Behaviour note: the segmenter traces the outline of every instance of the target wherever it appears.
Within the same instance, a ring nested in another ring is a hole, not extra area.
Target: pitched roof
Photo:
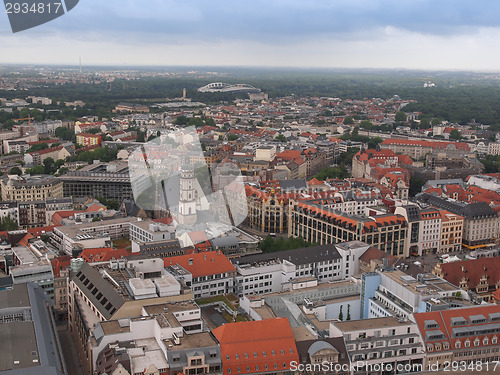
[[[491,258],[481,258],[474,260],[470,260],[438,264],[443,272],[443,278],[452,284],[459,286],[462,278],[466,278],[469,289],[475,288],[477,284],[479,284],[481,277],[486,274],[488,285],[490,288],[500,281],[500,257],[495,257]]]
[[[361,260],[367,263],[369,263],[373,260],[374,261],[378,261],[376,260],[382,261],[387,258],[389,261],[389,265],[391,266],[395,264],[399,259],[399,258],[372,246],[371,246],[360,256],[359,260]]]
[[[260,373],[279,372],[290,370],[291,362],[300,363],[297,349],[288,319],[284,318],[272,318],[267,320],[232,323],[225,324],[213,330],[213,334],[220,343],[224,374],[250,373]]]
[[[466,348],[463,342],[470,340],[470,347],[482,347],[490,345],[497,345],[492,343],[491,337],[499,335],[494,333],[500,319],[500,314],[498,305],[480,305],[480,306],[419,313],[414,314],[415,319],[424,341],[428,345],[433,345],[433,351],[439,351],[434,344],[441,343],[448,343],[449,347],[454,349],[457,341],[461,342],[460,350]],[[477,345],[471,343],[479,338],[479,341]],[[442,347],[442,351],[449,351]]]
[[[60,271],[64,269],[69,267],[71,263],[71,256],[67,255],[63,255],[55,258],[51,260],[51,263],[53,271],[55,277],[60,277]]]
[[[43,227],[29,228],[28,227],[27,232],[37,237],[42,236],[40,235],[50,233],[54,230],[55,226],[45,226],[47,227]]]
[[[108,261],[112,259],[118,259],[129,255],[125,249],[116,249],[108,247],[106,248],[87,248],[83,250],[79,257],[84,259],[87,263]]]
[[[219,251],[212,251],[210,252],[198,253],[164,258],[164,262],[165,268],[175,264],[179,265],[191,273],[193,277],[198,277],[221,274],[235,271],[235,267],[233,265],[223,253]]]

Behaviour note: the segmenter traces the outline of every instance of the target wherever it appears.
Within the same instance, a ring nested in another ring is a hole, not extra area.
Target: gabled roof
[[[370,245],[370,247],[360,256],[359,260],[361,260],[367,263],[369,263],[373,260],[374,261],[383,261],[383,259],[388,259],[389,261],[389,266],[393,265],[397,262],[399,258]]]
[[[444,263],[439,265],[443,272],[443,278],[452,284],[459,286],[462,278],[466,278],[469,289],[475,288],[483,275],[487,275],[487,282],[489,287],[493,287],[496,283],[500,281],[500,257],[494,257],[492,258],[481,258],[474,260],[469,260],[456,262]]]
[[[116,249],[108,247],[106,248],[87,248],[83,250],[79,257],[84,259],[87,263],[108,261],[112,259],[120,259],[121,257],[125,257],[129,255],[125,249]]]
[[[265,320],[231,323],[225,324],[211,331],[220,344],[224,374],[251,373],[264,373],[289,371],[292,362],[299,363],[299,356],[291,328],[287,318],[274,318]]]
[[[456,342],[461,341],[460,349],[466,349],[464,342],[468,340],[470,343],[469,348],[497,345],[492,343],[491,337],[496,336],[498,339],[498,333],[491,333],[491,331],[496,331],[500,320],[499,305],[481,305],[478,306],[420,313],[413,314],[424,341],[426,345],[434,345],[433,351],[437,351],[435,344],[447,342],[451,350],[455,349]],[[479,341],[477,345],[472,344],[478,339]],[[445,348],[441,351],[447,351]]]
[[[102,277],[98,270],[86,263],[84,263],[78,272],[71,275],[71,279],[82,291],[85,295],[104,317],[105,319],[109,320],[118,309],[125,303],[125,299],[113,287],[110,282],[109,282]],[[96,287],[96,292],[92,294],[92,292]],[[95,296],[101,296],[99,299]]]
[[[164,258],[164,264],[166,268],[172,265],[178,265],[182,267],[192,274],[193,277],[198,277],[221,274],[235,271],[235,267],[233,265],[223,253],[218,251],[212,251],[210,252],[198,253]]]

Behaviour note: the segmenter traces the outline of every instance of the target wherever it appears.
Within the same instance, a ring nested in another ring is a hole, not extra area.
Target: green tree
[[[343,305],[341,305],[340,308],[339,317],[337,318],[341,321],[343,321]]]
[[[43,162],[44,168],[44,173],[47,174],[53,174],[57,169],[54,162],[53,158],[49,157],[47,158],[45,158]]]
[[[421,192],[421,189],[425,182],[421,177],[417,176],[410,177],[409,193],[411,196],[415,196],[417,194]]]
[[[26,173],[32,175],[38,175],[43,174],[45,173],[45,169],[44,166],[40,165],[37,165],[32,168],[26,170]]]
[[[34,145],[26,151],[29,152],[31,152],[40,151],[48,148],[48,144],[46,143],[39,143]]]
[[[68,141],[73,141],[75,137],[75,135],[74,131],[68,128],[62,127],[60,127],[55,130],[55,136],[58,138]]]
[[[285,239],[282,237],[275,238],[268,236],[259,243],[258,247],[262,252],[266,253],[302,248],[317,245],[312,243],[307,242],[301,237],[292,237]]]
[[[14,167],[10,169],[9,174],[12,175],[16,175],[21,176],[22,174],[22,170],[18,167]]]
[[[375,137],[371,139],[367,142],[367,145],[368,149],[376,149],[378,145],[379,144],[383,142],[383,139],[379,137]]]
[[[280,134],[276,136],[275,139],[276,140],[280,142],[285,142],[287,141],[286,137],[282,134]]]
[[[229,134],[227,137],[228,141],[234,141],[238,139],[239,138],[238,135],[234,134]]]
[[[346,118],[345,116],[343,123],[346,125],[350,125],[354,124],[354,120],[353,117],[349,116],[347,116]]]
[[[457,129],[452,129],[450,132],[450,139],[457,140],[459,140],[463,138],[459,130]]]
[[[17,230],[20,228],[19,227],[16,221],[13,220],[10,216],[11,215],[8,215],[2,219],[0,226],[0,230],[3,231],[10,231]]]
[[[343,179],[349,177],[349,174],[345,166],[335,166],[333,167],[325,167],[321,169],[319,173],[315,175],[315,178],[321,181],[325,181],[324,180],[333,178],[334,179]]]
[[[427,129],[431,127],[431,123],[429,119],[430,118],[422,118],[420,122],[419,127],[421,129]]]
[[[398,122],[405,122],[407,120],[407,116],[405,112],[401,111],[397,111],[395,115],[395,121]]]
[[[187,124],[189,120],[186,116],[178,116],[174,121],[173,123],[177,125],[183,126],[187,125]]]
[[[137,136],[136,141],[139,142],[145,142],[145,133],[139,130],[138,132],[137,130]]]
[[[346,319],[347,321],[351,320],[350,309],[350,304],[348,304],[347,307],[347,315]]]

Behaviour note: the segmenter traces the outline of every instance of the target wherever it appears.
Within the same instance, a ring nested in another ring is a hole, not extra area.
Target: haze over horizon
[[[200,0],[174,1],[151,0],[145,3],[135,0],[81,0],[77,7],[63,17],[28,31],[12,34],[5,10],[0,17],[0,63],[77,65],[80,55],[84,65],[117,66],[179,66],[333,68],[355,68],[435,70],[500,71],[500,51],[497,46],[500,35],[500,23],[496,17],[500,10],[500,2],[489,0],[473,2],[446,0],[437,1],[425,0],[409,1],[379,0],[329,1],[313,0],[305,1],[289,0],[238,2],[223,0],[205,2]]]

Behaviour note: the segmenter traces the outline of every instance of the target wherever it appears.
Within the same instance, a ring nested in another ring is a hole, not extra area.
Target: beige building
[[[63,198],[63,182],[55,177],[48,175],[22,176],[11,175],[9,176],[5,176],[0,179],[0,183],[3,201],[20,201],[25,202],[43,200],[50,198]]]
[[[395,214],[382,215],[366,218],[342,213],[311,201],[298,201],[289,200],[288,231],[289,237],[300,237],[309,242],[324,244],[352,241],[361,241],[392,255],[405,258],[409,255],[407,243],[408,225],[407,221],[403,216]]]
[[[256,149],[255,160],[259,160],[268,161],[268,162],[273,161],[276,155],[276,148],[275,146],[265,145],[266,146],[261,146]]]
[[[463,229],[464,218],[463,217],[449,212],[445,210],[440,210],[441,220],[441,239],[440,252],[445,253],[460,250],[461,246]]]
[[[488,145],[488,149],[487,153],[490,155],[500,155],[500,143],[489,143]]]

